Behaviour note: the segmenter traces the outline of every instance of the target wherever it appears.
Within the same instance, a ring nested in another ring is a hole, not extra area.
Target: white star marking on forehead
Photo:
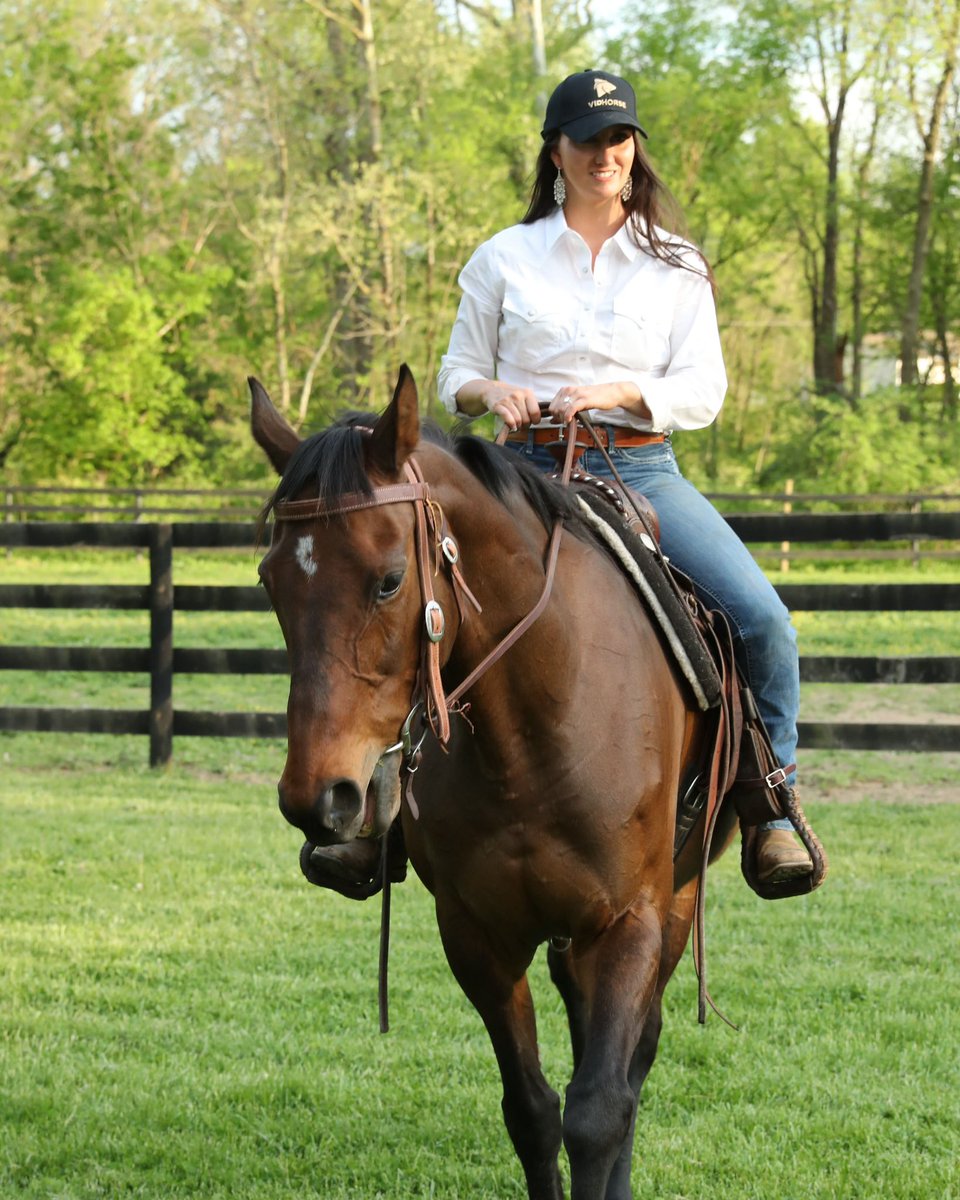
[[[312,535],[304,535],[298,539],[295,553],[298,564],[308,578],[313,577],[319,568],[313,558],[314,541]]]

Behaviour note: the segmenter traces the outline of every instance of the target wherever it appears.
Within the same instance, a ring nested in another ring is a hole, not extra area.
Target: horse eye
[[[380,580],[377,590],[377,599],[381,601],[389,599],[399,591],[405,574],[402,570],[389,572]]]

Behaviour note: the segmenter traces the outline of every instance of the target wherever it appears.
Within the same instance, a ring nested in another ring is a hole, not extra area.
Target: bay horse
[[[316,846],[385,835],[399,812],[410,862],[434,898],[440,936],[451,970],[488,1030],[502,1076],[504,1118],[533,1200],[563,1200],[558,1152],[567,1152],[573,1200],[624,1200],[631,1195],[630,1174],[638,1093],[657,1053],[663,991],[685,947],[694,911],[698,854],[695,836],[673,863],[677,795],[702,746],[705,725],[631,584],[580,518],[569,492],[487,440],[421,430],[414,377],[403,367],[391,402],[380,417],[338,425],[302,441],[252,379],[252,433],[282,478],[266,510],[276,518],[271,544],[259,567],[289,652],[288,753],[278,788],[281,813]],[[402,790],[399,731],[429,689],[422,650],[425,616],[442,688],[460,684],[536,605],[544,592],[546,547],[556,520],[562,521],[553,587],[539,617],[471,686],[440,737],[426,736],[412,791]],[[563,1105],[540,1071],[534,1009],[526,973],[539,945],[547,943],[551,978],[566,1002],[575,1064]],[[418,549],[424,516],[430,519],[428,562],[418,562]]]

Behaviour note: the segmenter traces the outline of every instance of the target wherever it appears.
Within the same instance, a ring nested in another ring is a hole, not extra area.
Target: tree
[[[842,141],[850,100],[859,83],[874,76],[893,30],[898,8],[887,0],[809,0],[786,9],[764,0],[749,5],[741,31],[741,44],[768,62],[771,68],[794,80],[820,118],[819,123],[797,110],[792,119],[807,145],[807,152],[820,164],[822,196],[816,221],[798,220],[796,229],[804,247],[813,334],[813,376],[815,389],[822,394],[841,390],[843,341],[838,331],[842,196]]]
[[[223,269],[195,270],[197,241],[189,222],[168,220],[174,199],[180,192],[172,111],[183,98],[163,88],[153,92],[146,73],[135,79],[137,60],[111,13],[62,6],[38,33],[27,10],[6,10],[3,54],[23,71],[25,103],[6,93],[5,175],[13,181],[3,209],[2,288],[10,308],[8,358],[24,369],[8,380],[17,419],[4,421],[4,465],[26,476],[68,474],[150,478],[175,466],[186,470],[202,453],[206,440],[203,407],[190,396],[191,353],[177,330],[206,305]]]
[[[960,43],[960,0],[934,0],[934,20],[928,27],[926,21],[918,22],[916,27],[920,37],[919,53],[913,52],[907,64],[910,106],[923,149],[918,185],[912,257],[902,314],[900,348],[901,380],[906,387],[917,383],[917,354],[919,325],[925,266],[930,245],[935,189],[935,178],[939,158],[943,119],[956,70]],[[938,72],[934,75],[925,109],[921,95],[923,66],[932,58],[939,63]],[[928,7],[922,6],[924,16]]]

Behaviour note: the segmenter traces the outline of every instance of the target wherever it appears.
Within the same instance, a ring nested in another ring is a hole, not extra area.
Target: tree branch
[[[323,338],[312,358],[304,379],[300,397],[298,412],[298,427],[303,424],[306,417],[314,375],[329,347],[335,332],[357,290],[357,282],[353,280],[345,295],[337,309],[328,322]]]

